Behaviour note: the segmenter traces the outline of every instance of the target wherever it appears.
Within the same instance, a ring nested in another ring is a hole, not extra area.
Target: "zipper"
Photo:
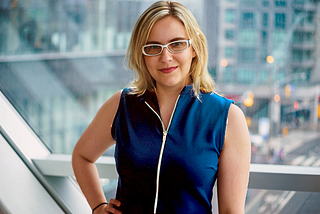
[[[156,213],[158,202],[159,185],[160,173],[162,159],[165,145],[167,136],[175,110],[179,99],[180,97],[180,95],[179,95],[176,100],[168,125],[166,130],[163,123],[163,122],[159,114],[145,101],[146,105],[156,114],[161,123],[163,131],[162,142],[161,148],[159,156],[158,164],[157,168],[156,187],[156,192],[154,206],[154,214],[156,214]]]

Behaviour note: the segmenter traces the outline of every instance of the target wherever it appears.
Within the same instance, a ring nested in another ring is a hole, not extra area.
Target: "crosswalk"
[[[295,191],[264,191],[262,196],[261,197],[261,202],[259,209],[258,208],[257,213],[262,214],[280,214],[286,205],[292,198],[296,193]],[[292,165],[307,166],[320,167],[320,158],[319,154],[316,152],[314,153],[310,153],[307,155],[300,155],[294,158],[289,164]]]
[[[291,161],[290,165],[296,165],[307,166],[320,167],[320,157],[318,156],[311,156],[301,155],[299,156],[298,156],[294,159]]]

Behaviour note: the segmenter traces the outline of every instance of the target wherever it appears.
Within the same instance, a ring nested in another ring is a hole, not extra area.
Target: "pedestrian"
[[[241,110],[229,100],[216,94],[214,90],[214,83],[207,70],[208,53],[206,39],[191,12],[181,3],[170,1],[158,1],[149,7],[136,22],[126,56],[129,66],[137,75],[131,86],[116,93],[104,103],[91,123],[81,136],[74,149],[72,159],[73,168],[78,183],[94,213],[185,213],[212,213],[212,190],[217,178],[217,185],[219,213],[243,213],[249,175],[250,157],[250,138],[245,118]],[[106,200],[99,181],[99,176],[94,163],[112,144],[116,144],[115,153],[116,166],[119,177],[115,199]]]

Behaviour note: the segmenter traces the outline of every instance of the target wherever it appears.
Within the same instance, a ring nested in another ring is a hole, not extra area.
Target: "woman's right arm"
[[[112,137],[111,132],[112,123],[118,108],[121,92],[122,91],[118,91],[103,104],[92,121],[83,133],[74,148],[72,156],[72,164],[75,176],[78,183],[89,204],[92,209],[101,203],[106,202],[103,190],[101,186],[97,169],[94,163],[103,153],[115,143]],[[109,204],[108,211],[115,213],[119,213],[113,208],[112,204]],[[116,200],[113,200],[108,203],[113,203],[115,205],[120,206],[120,202]],[[106,205],[100,206],[99,210],[103,209]]]

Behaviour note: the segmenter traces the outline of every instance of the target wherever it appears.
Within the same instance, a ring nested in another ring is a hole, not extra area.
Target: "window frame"
[[[7,99],[0,89],[0,104],[1,108],[0,115],[0,133],[6,140],[6,141],[25,165],[30,172],[36,177],[38,184],[42,185],[47,192],[63,211],[65,213],[84,213],[82,212],[90,213],[91,209],[88,204],[79,187],[73,178],[69,176],[59,176],[61,175],[47,176],[42,173],[33,160],[38,159],[42,159],[48,156],[52,155],[46,146],[41,141],[39,137],[34,132],[14,107]],[[30,182],[26,185],[38,185],[31,183],[29,174],[19,172],[19,178],[25,182]],[[22,192],[20,194],[26,194],[28,193]],[[62,172],[65,168],[61,168]],[[71,155],[70,158],[70,165],[71,163]]]

